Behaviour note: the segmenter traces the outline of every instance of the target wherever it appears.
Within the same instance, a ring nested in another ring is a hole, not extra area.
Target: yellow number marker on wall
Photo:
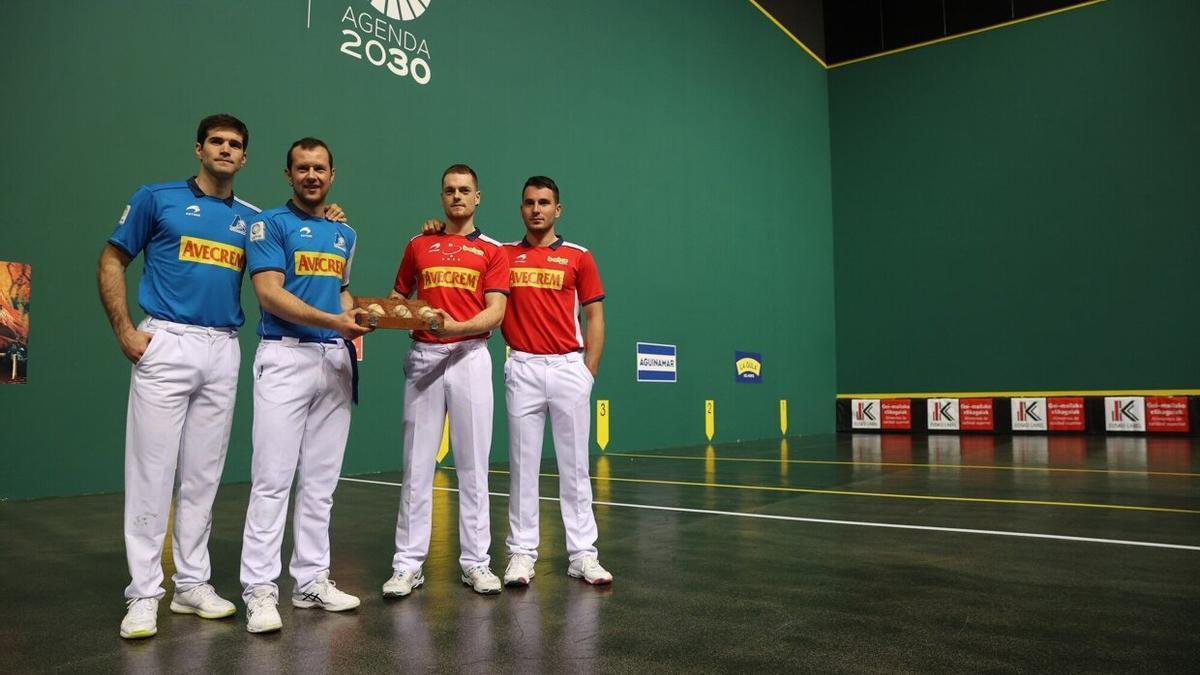
[[[780,418],[780,424],[781,434],[786,435],[788,427],[787,400],[779,400]]]
[[[714,400],[705,400],[705,430],[706,436],[709,441],[713,439],[715,427],[715,404]]]
[[[596,405],[596,440],[598,445],[602,451],[606,449],[609,441],[609,420],[610,406],[608,400],[597,400]]]
[[[444,423],[442,436],[436,461],[440,464],[449,452],[450,448],[449,418],[447,413],[444,419]]]

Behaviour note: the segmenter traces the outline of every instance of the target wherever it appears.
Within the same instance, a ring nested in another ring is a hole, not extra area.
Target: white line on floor
[[[1200,551],[1200,546],[1143,541],[1127,540],[996,530],[977,529],[830,519],[714,510],[602,501],[593,501],[595,505],[697,514],[835,525],[914,530],[1013,537],[1155,548],[1194,551]],[[341,477],[341,481],[398,487],[402,483],[366,479]],[[434,486],[434,490],[458,492],[457,488]],[[509,493],[489,492],[489,496],[508,497]],[[559,502],[559,498],[542,496],[539,500]]]

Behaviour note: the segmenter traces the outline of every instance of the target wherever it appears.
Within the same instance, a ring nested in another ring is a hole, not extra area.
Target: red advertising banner
[[[990,398],[976,398],[974,399],[960,399],[959,403],[960,425],[960,430],[989,431],[994,430],[994,401]]]
[[[1084,397],[1058,397],[1047,399],[1047,410],[1048,418],[1047,427],[1049,431],[1084,431],[1086,427]]]
[[[885,399],[880,401],[881,407],[881,428],[895,430],[910,430],[912,426],[912,399]]]
[[[1190,429],[1187,397],[1181,396],[1177,397],[1145,397],[1146,430],[1150,432],[1178,432],[1187,433]]]

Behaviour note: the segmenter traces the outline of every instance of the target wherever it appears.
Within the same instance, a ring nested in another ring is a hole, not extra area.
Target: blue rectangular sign
[[[677,374],[676,345],[636,342],[637,371],[637,382],[677,382]]]
[[[762,379],[762,355],[759,353],[751,352],[735,351],[735,382],[740,383],[761,383]]]

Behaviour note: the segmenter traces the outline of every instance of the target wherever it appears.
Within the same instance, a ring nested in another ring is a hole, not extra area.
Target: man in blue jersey
[[[219,597],[208,583],[211,571],[207,546],[211,525],[211,509],[223,468],[234,409],[240,352],[236,334],[243,321],[240,298],[247,224],[260,210],[233,195],[233,179],[246,160],[248,128],[234,116],[219,114],[200,121],[194,152],[200,163],[198,174],[188,180],[142,186],[136,191],[99,257],[98,278],[101,299],[122,351],[132,363],[126,427],[124,536],[131,581],[125,590],[128,607],[119,632],[124,639],[154,636],[159,599],[164,595],[161,558],[173,488],[179,476],[172,542],[175,592],[169,609],[212,619],[231,616],[235,605]],[[137,301],[147,316],[135,329],[126,302],[125,268],[140,252],[145,260]]]
[[[241,572],[249,633],[278,631],[282,624],[277,608],[281,546],[293,476],[297,481],[293,526],[294,544],[289,570],[296,583],[291,599],[293,607],[343,611],[358,607],[359,599],[340,590],[330,578],[329,525],[332,499],[342,464],[356,385],[356,358],[352,340],[369,330],[356,324],[352,298],[348,291],[357,235],[348,225],[327,220],[325,199],[335,178],[332,153],[326,144],[317,138],[302,138],[289,147],[285,174],[294,191],[286,205],[261,213],[250,225],[247,240],[249,270],[263,314],[257,331],[262,338],[255,357],[252,485],[244,532]]]

